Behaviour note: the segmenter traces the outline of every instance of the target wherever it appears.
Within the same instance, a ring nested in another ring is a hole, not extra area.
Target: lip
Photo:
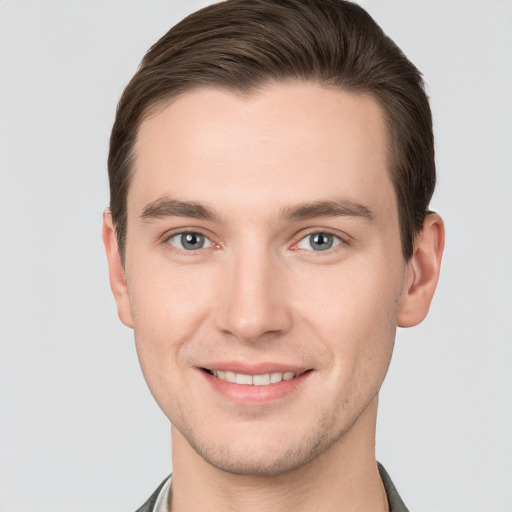
[[[265,363],[251,364],[232,362],[216,362],[198,368],[207,384],[216,394],[233,403],[241,405],[266,405],[291,396],[308,379],[312,372],[310,368],[284,364],[272,363]],[[228,382],[212,375],[206,370],[222,370],[249,375],[258,375],[277,372],[281,373],[290,372],[301,374],[290,380],[284,380],[280,382],[266,385],[247,385]]]

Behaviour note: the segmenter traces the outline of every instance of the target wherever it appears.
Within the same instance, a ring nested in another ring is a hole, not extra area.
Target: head
[[[215,4],[184,19],[151,48],[121,98],[112,134],[109,161],[112,212],[105,215],[104,230],[112,286],[122,322],[133,328],[142,369],[153,395],[174,426],[173,444],[222,470],[239,474],[278,475],[306,466],[330,454],[359,457],[371,451],[378,393],[390,360],[397,326],[414,326],[425,317],[436,285],[443,244],[443,224],[437,215],[426,215],[435,179],[430,111],[419,72],[359,6],[338,0],[234,0]]]

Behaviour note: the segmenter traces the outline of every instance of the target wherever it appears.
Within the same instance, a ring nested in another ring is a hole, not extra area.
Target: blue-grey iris
[[[315,250],[319,251],[323,251],[329,249],[333,246],[334,240],[333,235],[326,233],[317,233],[310,235],[309,240],[311,247]]]
[[[181,235],[181,243],[184,249],[191,250],[197,250],[203,248],[205,241],[205,237],[198,233],[185,233]]]

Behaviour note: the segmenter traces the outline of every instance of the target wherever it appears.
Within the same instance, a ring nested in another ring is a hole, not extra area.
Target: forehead
[[[146,204],[164,196],[220,204],[225,208],[237,203],[255,206],[265,203],[267,212],[291,203],[319,200],[335,195],[384,207],[395,204],[394,193],[386,167],[386,133],[383,115],[379,104],[369,95],[351,93],[310,83],[270,85],[249,95],[241,95],[210,88],[202,88],[188,92],[169,102],[141,123],[135,148],[134,173],[128,197],[128,209],[140,210]]]

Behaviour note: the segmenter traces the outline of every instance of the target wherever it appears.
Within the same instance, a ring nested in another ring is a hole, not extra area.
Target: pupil
[[[204,244],[204,237],[197,233],[187,233],[182,235],[181,240],[183,247],[187,249],[196,250],[201,248]]]
[[[325,233],[318,233],[311,236],[310,241],[313,248],[321,251],[326,250],[332,247],[333,243],[333,236]]]

